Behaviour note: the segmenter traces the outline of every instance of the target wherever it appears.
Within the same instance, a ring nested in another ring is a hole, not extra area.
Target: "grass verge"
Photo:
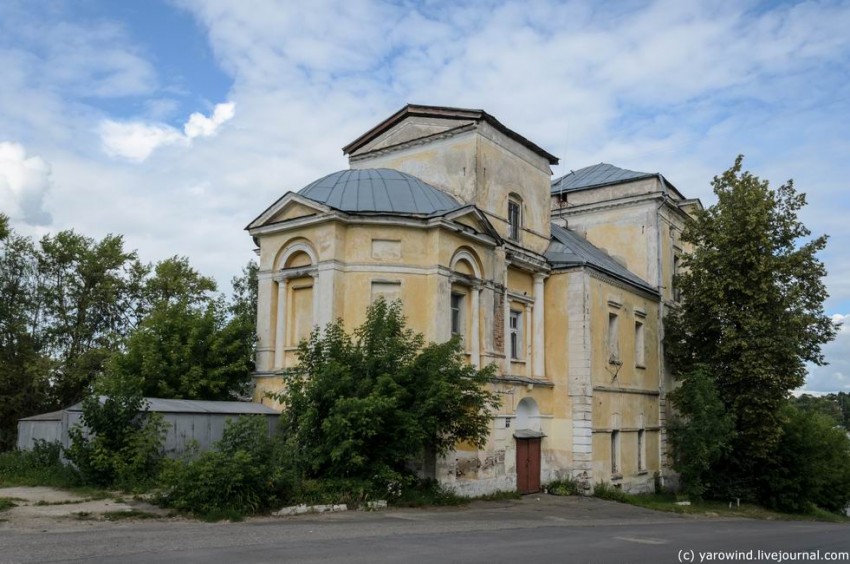
[[[12,508],[18,505],[10,498],[0,498],[0,511],[4,511]]]
[[[707,501],[692,502],[688,505],[677,505],[680,500],[675,494],[629,494],[605,484],[598,484],[594,489],[594,496],[600,498],[629,504],[653,510],[698,516],[719,517],[731,517],[770,520],[793,521],[820,521],[838,523],[850,523],[850,518],[815,508],[807,513],[784,513],[768,509],[754,504],[729,502]]]

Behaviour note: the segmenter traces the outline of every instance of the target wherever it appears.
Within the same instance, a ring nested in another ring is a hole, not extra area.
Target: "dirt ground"
[[[150,517],[167,518],[169,511],[141,500],[132,499],[132,496],[116,494],[110,497],[98,499],[49,487],[13,487],[0,489],[0,498],[10,499],[16,506],[10,509],[0,512],[0,529],[30,530],[85,529],[105,520],[126,520]]]

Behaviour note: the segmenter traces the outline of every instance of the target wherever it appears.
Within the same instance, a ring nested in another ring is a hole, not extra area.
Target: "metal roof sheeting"
[[[551,189],[552,193],[558,193],[623,182],[659,176],[655,173],[640,172],[624,169],[605,163],[599,163],[570,173],[552,182]]]
[[[659,293],[655,288],[580,235],[570,230],[552,223],[550,244],[544,255],[554,268],[561,266],[590,266],[655,294]]]
[[[145,398],[148,405],[147,409],[152,412],[165,413],[203,413],[233,415],[259,414],[264,415],[278,415],[279,412],[267,406],[255,402],[223,401],[186,400],[175,399]],[[66,411],[82,411],[82,401],[66,409]],[[101,397],[101,402],[106,398]]]
[[[413,176],[396,170],[380,168],[376,169],[353,169],[336,172],[315,181],[299,191],[300,195],[339,210],[349,212],[395,213],[400,214],[430,215],[447,212],[462,207],[453,197]]]
[[[59,411],[50,412],[32,416],[30,417],[19,419],[19,421],[57,421],[61,420],[62,416],[63,410],[57,410]]]

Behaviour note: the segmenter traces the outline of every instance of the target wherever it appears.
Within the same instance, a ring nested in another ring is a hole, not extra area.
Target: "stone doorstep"
[[[292,516],[306,514],[315,514],[329,512],[339,512],[348,511],[347,504],[312,505],[300,504],[293,506],[285,507],[276,512],[272,513],[273,516]],[[365,510],[373,511],[387,508],[387,500],[367,501]]]

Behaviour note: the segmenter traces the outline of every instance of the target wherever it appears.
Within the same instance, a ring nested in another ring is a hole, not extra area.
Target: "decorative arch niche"
[[[532,397],[524,397],[518,404],[516,410],[516,426],[517,430],[525,430],[540,431],[540,421],[539,408],[537,403]]]
[[[286,244],[280,252],[275,262],[277,293],[274,308],[274,340],[275,346],[274,369],[286,368],[286,350],[294,348],[302,338],[307,337],[314,326],[319,323],[317,305],[323,297],[316,295],[318,271],[318,257],[311,243],[304,239],[297,239]]]

